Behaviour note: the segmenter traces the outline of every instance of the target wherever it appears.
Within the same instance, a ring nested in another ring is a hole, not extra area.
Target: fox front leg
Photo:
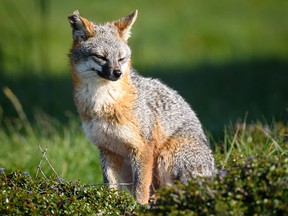
[[[121,170],[122,162],[123,161],[120,156],[117,155],[109,151],[104,149],[100,149],[101,166],[102,168],[103,173],[104,183],[108,185],[108,186],[117,190],[120,189],[119,182],[118,183],[119,170]]]
[[[145,154],[141,153],[143,154],[134,155],[133,172],[133,194],[137,202],[138,203],[142,205],[147,204],[149,200],[150,194],[150,186],[152,181],[153,163],[153,153],[147,152]]]

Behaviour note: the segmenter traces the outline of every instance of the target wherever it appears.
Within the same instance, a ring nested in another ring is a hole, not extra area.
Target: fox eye
[[[104,61],[107,61],[107,58],[105,56],[97,54],[93,54],[92,57],[95,57]]]
[[[118,61],[121,62],[125,60],[125,57],[121,57],[123,58],[119,58]]]

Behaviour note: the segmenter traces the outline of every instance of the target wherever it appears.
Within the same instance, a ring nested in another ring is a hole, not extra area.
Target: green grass
[[[21,104],[18,99],[8,87],[4,89],[5,94],[9,99],[17,112],[19,117],[11,119],[5,119],[1,121],[0,140],[1,144],[0,163],[0,167],[5,167],[8,171],[17,168],[24,170],[30,173],[34,176],[38,167],[42,154],[38,146],[42,148],[47,148],[47,157],[52,159],[52,163],[59,176],[63,176],[67,180],[77,179],[89,184],[102,182],[102,177],[96,148],[89,143],[81,129],[81,124],[78,118],[71,113],[67,124],[62,123],[56,119],[40,111],[34,112],[34,118],[37,123],[33,124],[28,120]],[[51,176],[52,171],[48,163],[43,163],[43,169],[47,176]]]
[[[51,117],[39,114],[37,117],[38,123],[29,130],[20,121],[6,122],[7,128],[0,131],[1,152],[0,155],[0,166],[6,168],[9,172],[17,168],[28,172],[33,176],[35,176],[42,154],[38,147],[39,144],[43,149],[48,147],[47,156],[50,160],[54,168],[60,176],[66,180],[81,180],[83,183],[90,184],[102,183],[102,174],[97,149],[93,145],[89,143],[81,129],[81,125],[79,121],[72,117],[66,126]],[[47,176],[51,176],[53,174],[48,164],[44,160],[43,165],[43,169]]]

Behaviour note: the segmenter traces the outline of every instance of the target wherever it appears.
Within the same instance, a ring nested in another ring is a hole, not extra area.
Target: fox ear
[[[113,22],[113,24],[117,27],[118,31],[118,32],[120,36],[123,40],[127,41],[131,34],[130,29],[131,31],[132,26],[136,20],[138,12],[138,10],[135,11],[129,15],[117,21]]]
[[[94,36],[96,32],[94,26],[93,22],[90,21],[85,18],[81,17],[78,11],[77,10],[72,13],[74,14],[69,15],[68,18],[69,21],[72,29],[73,31],[72,36],[73,34],[73,40],[79,42],[87,40],[89,38]]]

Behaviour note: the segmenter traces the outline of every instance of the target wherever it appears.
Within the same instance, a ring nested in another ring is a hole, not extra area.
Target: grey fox
[[[176,179],[183,179],[187,180],[199,176],[211,176],[214,172],[214,159],[206,137],[203,132],[201,124],[192,109],[178,93],[157,80],[140,76],[131,66],[131,51],[127,43],[131,28],[137,18],[137,10],[131,14],[119,20],[102,25],[94,23],[84,18],[76,11],[68,17],[73,33],[73,44],[69,55],[72,68],[72,77],[74,92],[74,100],[82,121],[84,130],[89,140],[97,146],[99,150],[104,178],[104,182],[119,190],[119,178],[132,185],[128,188],[139,204],[148,204],[151,190],[171,183]]]

